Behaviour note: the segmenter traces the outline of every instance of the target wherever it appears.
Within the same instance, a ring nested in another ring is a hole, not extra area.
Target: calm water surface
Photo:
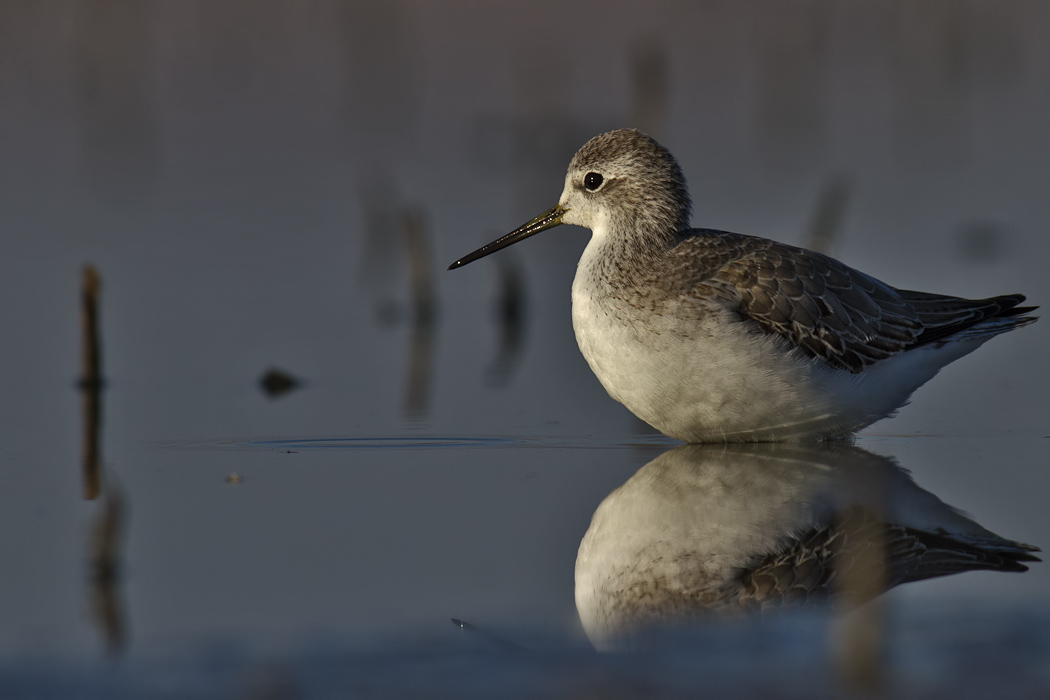
[[[444,274],[447,263],[552,206],[573,151],[598,131],[631,124],[651,131],[679,157],[696,201],[695,224],[814,244],[896,286],[976,297],[1020,291],[1037,305],[1050,300],[1045,183],[1050,181],[1050,54],[1041,32],[1050,14],[1035,4],[951,5],[934,12],[805,4],[661,6],[651,14],[587,3],[518,9],[415,3],[225,6],[115,2],[0,7],[0,286],[0,530],[0,697],[275,696],[557,694],[635,695],[801,688],[814,695],[833,692],[842,622],[821,611],[757,625],[711,624],[642,654],[612,658],[593,653],[573,603],[575,555],[597,505],[644,466],[674,447],[608,398],[577,351],[569,317],[569,285],[587,233],[567,226],[460,272]],[[1001,337],[940,373],[897,418],[865,430],[857,447],[896,460],[921,487],[1003,537],[1050,547],[1050,376],[1044,364],[1050,323]],[[979,572],[901,586],[882,598],[883,679],[903,693],[983,696],[1006,683],[1020,695],[1050,688],[1050,571],[1036,562],[1025,574]],[[99,498],[85,499],[85,414],[81,391],[80,279],[85,263],[101,273],[102,367]],[[297,387],[271,397],[259,383],[271,367],[299,379]],[[508,52],[508,32],[540,38]]]

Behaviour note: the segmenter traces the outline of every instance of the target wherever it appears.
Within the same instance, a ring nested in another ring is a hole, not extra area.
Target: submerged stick
[[[89,546],[89,582],[93,615],[109,654],[114,657],[119,656],[126,646],[127,626],[121,592],[121,547],[126,529],[127,509],[122,491],[110,479],[105,495],[100,504],[101,510],[92,524]]]

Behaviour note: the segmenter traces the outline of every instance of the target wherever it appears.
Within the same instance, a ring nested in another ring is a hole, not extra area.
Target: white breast
[[[818,439],[858,429],[892,412],[906,401],[912,390],[937,372],[935,368],[918,372],[926,377],[906,376],[900,386],[886,386],[885,378],[897,373],[867,372],[857,375],[833,369],[792,349],[786,341],[741,322],[714,300],[683,299],[662,304],[659,313],[640,309],[615,296],[594,267],[603,253],[603,237],[596,234],[583,253],[572,288],[573,324],[580,350],[609,395],[665,434],[689,442]],[[698,314],[697,303],[706,304]]]

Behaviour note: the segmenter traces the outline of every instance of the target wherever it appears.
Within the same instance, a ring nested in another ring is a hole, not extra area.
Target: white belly
[[[946,361],[924,348],[887,360],[859,374],[836,370],[790,349],[785,341],[732,318],[728,312],[714,311],[698,320],[695,307],[686,302],[662,305],[659,313],[637,309],[594,286],[587,266],[594,240],[580,263],[573,286],[572,303],[573,324],[580,350],[609,395],[661,432],[687,442],[818,440],[852,432],[886,416],[904,404],[915,389],[934,375]]]

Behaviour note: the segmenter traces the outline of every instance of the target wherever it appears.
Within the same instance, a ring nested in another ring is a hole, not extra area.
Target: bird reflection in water
[[[910,475],[891,460],[851,446],[827,443],[818,445],[686,445],[665,453],[648,464],[601,502],[580,545],[575,572],[577,610],[586,633],[595,647],[605,650],[635,646],[657,630],[714,616],[778,610],[822,603],[862,603],[899,584],[974,570],[1025,571],[1039,549],[997,536],[915,484]]]

